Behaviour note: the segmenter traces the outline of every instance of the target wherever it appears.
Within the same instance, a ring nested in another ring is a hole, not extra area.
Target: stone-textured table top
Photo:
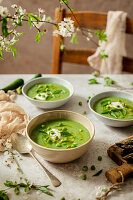
[[[38,164],[29,156],[22,156],[23,160],[19,161],[26,177],[32,182],[43,185],[45,184],[49,184],[53,191],[54,197],[51,197],[44,194],[39,194],[35,192],[31,192],[30,194],[26,194],[25,195],[23,191],[18,197],[13,192],[9,191],[10,197],[11,200],[21,200],[25,199],[32,200],[38,200],[42,199],[49,200],[59,200],[63,196],[68,200],[76,200],[80,197],[80,200],[91,200],[95,199],[97,190],[99,186],[107,187],[111,185],[106,179],[105,174],[106,170],[118,166],[107,156],[107,150],[111,145],[128,137],[133,134],[133,127],[119,128],[115,128],[104,125],[103,123],[96,119],[90,111],[87,102],[87,97],[97,93],[109,90],[116,90],[116,88],[109,87],[105,87],[103,83],[103,78],[97,78],[103,84],[92,85],[88,85],[88,79],[94,77],[91,75],[56,75],[69,81],[73,84],[74,88],[74,94],[71,100],[63,106],[59,108],[73,111],[83,114],[85,110],[87,113],[87,117],[92,121],[94,125],[96,130],[94,139],[90,145],[87,153],[83,156],[77,160],[67,164],[54,164],[44,161],[44,159],[39,156],[38,157],[46,167],[58,177],[62,183],[61,187],[56,188],[52,187],[49,180],[43,171]],[[4,157],[3,153],[0,153],[0,189],[4,189],[3,183],[7,180],[19,181],[20,175],[15,164],[12,165],[11,169],[4,165]],[[111,194],[107,199],[116,200],[133,200],[133,181],[130,177],[126,182],[121,191],[116,191]],[[16,101],[17,104],[24,108],[25,112],[32,118],[41,113],[46,111],[38,108],[33,105],[22,95],[18,95]],[[0,88],[1,88],[18,78],[24,78],[25,81],[29,80],[33,75],[0,75]],[[133,87],[129,84],[133,81],[133,75],[111,75],[110,77],[122,86],[125,87]],[[82,166],[87,165],[89,169],[87,173],[87,180],[85,181],[81,179],[82,171]],[[91,176],[97,171],[101,169],[103,169],[103,172],[100,176],[94,177]],[[94,171],[90,170],[91,165],[96,165],[96,170]],[[103,158],[102,161],[98,161],[97,158],[100,154]],[[82,101],[83,105],[79,106],[79,101]],[[130,92],[133,92],[131,89]]]

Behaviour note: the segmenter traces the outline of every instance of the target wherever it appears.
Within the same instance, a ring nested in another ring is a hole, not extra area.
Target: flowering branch
[[[69,5],[69,4],[68,0],[59,0],[60,9],[61,11],[61,5],[63,4],[69,9],[78,25],[79,26],[76,30],[74,26],[74,21],[69,18],[64,18],[59,24],[57,19],[57,21],[52,20],[50,16],[46,17],[45,12],[43,9],[39,8],[38,11],[38,15],[36,15],[32,13],[27,13],[25,9],[22,9],[22,7],[15,4],[11,6],[14,10],[14,14],[12,16],[10,13],[8,9],[8,8],[0,6],[0,21],[2,24],[2,34],[0,37],[0,58],[4,60],[3,55],[2,56],[3,51],[10,52],[16,57],[17,52],[14,46],[14,45],[20,40],[15,38],[20,36],[24,34],[25,33],[19,33],[16,31],[17,27],[18,27],[22,26],[23,21],[29,23],[30,28],[34,27],[37,31],[36,40],[36,42],[40,42],[41,36],[46,34],[46,28],[44,27],[45,23],[52,25],[57,27],[57,29],[53,31],[53,34],[57,36],[60,35],[63,37],[71,37],[70,43],[78,43],[78,39],[77,36],[76,31],[80,30],[83,36],[88,40],[90,40],[98,46],[99,46],[97,42],[95,42],[92,38],[94,33],[97,36],[101,42],[106,41],[107,41],[107,37],[104,31],[100,32],[99,30],[93,32],[82,27],[80,25],[75,15],[74,14],[73,10]],[[102,51],[101,56],[102,58],[106,58],[108,56],[103,52],[105,51]],[[62,46],[64,49],[64,45],[62,45]]]

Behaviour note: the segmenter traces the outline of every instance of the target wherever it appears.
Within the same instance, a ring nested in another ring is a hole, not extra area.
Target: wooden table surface
[[[87,97],[104,91],[111,90],[116,90],[116,88],[109,87],[105,87],[103,83],[103,78],[98,78],[98,81],[102,84],[92,85],[88,85],[88,79],[94,77],[91,75],[56,75],[69,81],[73,84],[74,88],[74,94],[71,100],[59,109],[69,110],[77,112],[82,114],[85,110],[87,113],[87,117],[92,121],[94,125],[96,130],[94,139],[90,145],[87,153],[83,156],[77,160],[67,164],[54,164],[44,161],[44,159],[37,155],[44,165],[59,178],[62,183],[61,187],[55,188],[52,187],[47,177],[43,171],[36,162],[29,156],[22,156],[22,160],[19,161],[26,177],[32,182],[43,185],[46,184],[50,184],[50,186],[53,190],[54,198],[41,193],[33,192],[26,194],[23,192],[17,197],[10,189],[9,194],[11,200],[21,200],[25,199],[32,200],[38,200],[42,199],[49,200],[59,200],[63,196],[68,200],[77,200],[78,198],[81,200],[91,200],[95,199],[98,187],[107,187],[111,185],[106,179],[105,175],[105,171],[113,167],[116,167],[116,164],[109,158],[107,154],[107,150],[111,145],[124,139],[132,135],[133,133],[133,126],[124,128],[115,128],[104,125],[102,122],[95,118],[89,109],[87,102]],[[5,188],[3,184],[6,180],[19,181],[20,173],[16,170],[17,168],[16,164],[12,164],[11,168],[6,167],[4,163],[5,158],[5,154],[0,153],[0,190]],[[133,179],[129,178],[126,182],[121,191],[116,191],[110,195],[108,199],[115,200],[133,200],[133,192],[132,187],[133,183]],[[32,118],[41,113],[45,112],[45,110],[38,108],[33,105],[22,95],[18,95],[15,102],[23,108],[28,115]],[[22,78],[26,81],[30,79],[34,75],[26,75],[0,75],[0,88],[1,88],[18,78]],[[125,87],[132,87],[129,83],[133,82],[133,75],[111,75],[110,77],[117,82],[120,86]],[[89,168],[88,172],[86,172],[87,176],[87,180],[85,181],[81,179],[82,171],[82,167],[86,164]],[[95,177],[92,177],[93,174],[100,169],[103,169],[103,173],[99,176]],[[91,165],[96,165],[96,170],[94,171],[90,170]],[[102,161],[98,161],[97,158],[100,154],[103,158]],[[82,101],[83,105],[79,106],[79,101]],[[128,91],[133,93],[133,90]]]

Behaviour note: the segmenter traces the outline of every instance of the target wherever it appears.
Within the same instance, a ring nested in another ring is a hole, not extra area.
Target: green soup
[[[118,119],[123,120],[128,120],[133,119],[133,102],[127,99],[121,97],[111,96],[109,97],[108,97],[98,100],[94,105],[93,109],[98,113],[110,118]]]
[[[33,141],[40,145],[48,148],[57,149],[68,149],[77,147],[83,144],[89,140],[90,138],[90,134],[88,130],[81,124],[75,121],[71,120],[55,120],[53,121],[49,121],[37,126],[32,132],[30,136]]]
[[[55,101],[67,98],[70,94],[70,92],[67,88],[62,85],[55,83],[39,83],[34,85],[27,91],[27,95],[31,98],[36,100],[45,101]]]

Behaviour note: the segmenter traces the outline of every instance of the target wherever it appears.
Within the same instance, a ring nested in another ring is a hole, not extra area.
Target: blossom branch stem
[[[85,34],[84,31],[88,32],[88,31],[82,28],[79,23],[77,19],[69,5],[63,0],[62,0],[63,2],[70,11],[72,14],[72,15],[77,23],[78,24],[78,28],[79,28],[83,36],[87,37],[89,36]],[[91,42],[92,42],[97,46],[99,46],[97,42],[96,42],[90,37]]]

